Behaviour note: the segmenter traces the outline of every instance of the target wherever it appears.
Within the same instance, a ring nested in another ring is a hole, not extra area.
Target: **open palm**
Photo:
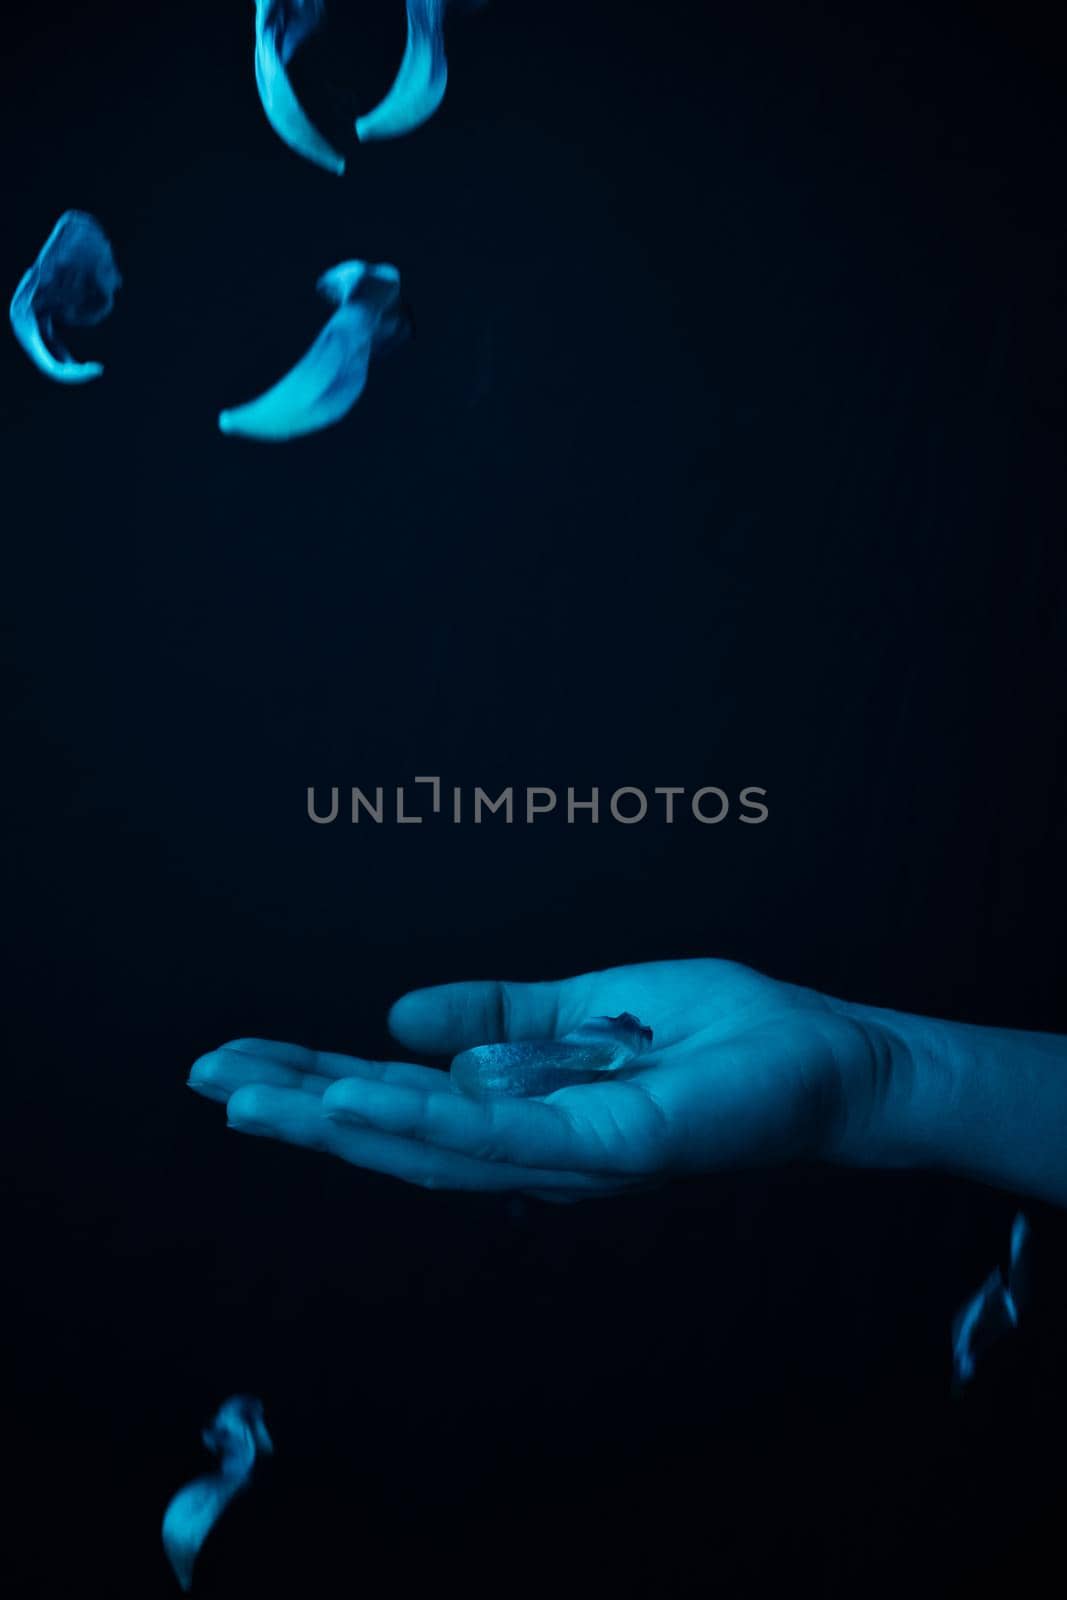
[[[562,1089],[543,1099],[470,1100],[457,1092],[441,1070],[405,1061],[377,1062],[262,1040],[238,1040],[196,1061],[188,1082],[198,1093],[227,1103],[229,1123],[237,1129],[312,1148],[428,1188],[527,1191],[558,1199],[611,1193],[676,1174],[795,1158],[862,1159],[899,1063],[896,1041],[849,1006],[726,961],[688,960],[624,967],[549,983],[468,982],[413,992],[396,1003],[389,1018],[392,1035],[416,1055],[447,1056],[482,1043],[561,1037],[592,1016],[631,1011],[653,1029],[653,1044],[634,1069],[598,1082]]]

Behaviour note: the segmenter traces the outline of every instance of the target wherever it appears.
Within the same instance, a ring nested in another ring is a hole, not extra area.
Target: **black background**
[[[100,216],[126,279],[112,319],[71,339],[108,372],[85,390],[48,385],[9,337],[2,347],[6,816],[5,1353],[6,1563],[17,1595],[172,1595],[157,1528],[169,1494],[208,1463],[197,1430],[232,1390],[262,1395],[277,1457],[204,1548],[194,1593],[562,1595],[963,1593],[981,1571],[1029,1594],[1067,1498],[1057,1222],[1036,1210],[1048,1302],[964,1400],[949,1400],[951,1314],[1003,1252],[1015,1200],[948,1178],[802,1171],[714,1178],[623,1201],[565,1209],[419,1191],[234,1133],[183,1085],[193,1057],[234,1034],[385,1053],[387,1004],[414,984],[471,976],[543,977],[665,955],[722,954],[850,998],[1003,1025],[1067,1030],[1064,989],[1063,73],[1050,7],[972,4],[696,5],[503,0],[453,22],[445,106],[416,137],[360,149],[349,124],[387,85],[403,45],[403,7],[339,1],[292,71],[310,113],[350,157],[343,181],[293,157],[272,133],[255,98],[251,6],[35,5],[5,21],[3,282],[13,287],[65,207]],[[463,786],[765,785],[767,825],[312,827],[306,786],[399,784],[427,772]],[[374,369],[359,409],[336,430],[273,450],[219,436],[214,416],[279,376],[323,322],[316,276],[350,256],[397,263],[418,332]]]

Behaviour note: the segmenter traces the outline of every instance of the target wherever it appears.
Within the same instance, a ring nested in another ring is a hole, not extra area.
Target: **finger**
[[[236,1130],[335,1155],[351,1164],[427,1188],[505,1192],[533,1185],[543,1191],[564,1187],[576,1196],[597,1193],[602,1181],[579,1172],[553,1172],[484,1162],[415,1141],[331,1121],[321,1113],[321,1104],[302,1092],[258,1084],[244,1086],[231,1097],[227,1109],[228,1124]]]
[[[382,1132],[419,1140],[481,1160],[624,1176],[654,1170],[663,1115],[643,1089],[628,1081],[561,1091],[549,1100],[500,1099],[481,1102],[453,1092],[436,1092],[345,1078],[333,1083],[322,1099],[326,1116],[375,1127]]]
[[[409,992],[392,1006],[388,1020],[390,1031],[406,1048],[429,1054],[452,1054],[476,1044],[522,1039],[551,1038],[576,1026],[584,1015],[580,997],[586,979],[578,978],[559,982],[517,983],[494,981],[462,982]]]
[[[244,1083],[260,1082],[277,1087],[295,1090],[319,1097],[335,1079],[302,1071],[265,1059],[258,1060],[223,1047],[199,1057],[190,1070],[186,1085],[207,1099],[224,1102]]]
[[[401,1062],[382,1062],[306,1050],[300,1046],[276,1044],[265,1041],[244,1040],[231,1043],[198,1059],[190,1071],[188,1085],[206,1098],[224,1101],[243,1084],[262,1083],[282,1088],[301,1089],[319,1097],[340,1074],[433,1089],[440,1087],[442,1074],[434,1069]],[[252,1046],[266,1046],[262,1051]]]
[[[353,1075],[358,1071],[373,1076],[376,1069],[398,1068],[415,1076],[432,1070],[409,1063],[376,1062],[342,1053],[315,1050],[293,1043],[252,1038],[232,1040],[221,1048],[256,1060],[273,1062],[300,1072],[324,1076],[332,1079]]]

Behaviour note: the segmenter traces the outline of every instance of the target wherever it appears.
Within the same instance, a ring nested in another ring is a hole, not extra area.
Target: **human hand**
[[[654,1030],[651,1049],[624,1073],[559,1091],[543,1099],[468,1100],[439,1069],[406,1062],[376,1062],[262,1040],[238,1040],[196,1061],[188,1083],[202,1095],[226,1102],[231,1127],[329,1153],[426,1188],[520,1191],[560,1200],[608,1194],[675,1175],[800,1158],[890,1165],[910,1159],[901,1130],[914,1076],[913,1054],[902,1036],[880,1014],[773,980],[732,962],[687,959],[620,968],[549,983],[466,982],[413,992],[395,1003],[388,1020],[394,1037],[415,1054],[450,1056],[479,1043],[562,1037],[589,1017],[631,1011]]]

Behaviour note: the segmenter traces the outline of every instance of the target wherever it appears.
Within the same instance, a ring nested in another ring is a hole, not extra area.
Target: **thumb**
[[[429,1054],[452,1054],[478,1044],[556,1037],[563,998],[574,979],[561,982],[517,983],[498,981],[459,982],[410,992],[399,999],[390,1010],[388,1024],[391,1033],[406,1049]]]

